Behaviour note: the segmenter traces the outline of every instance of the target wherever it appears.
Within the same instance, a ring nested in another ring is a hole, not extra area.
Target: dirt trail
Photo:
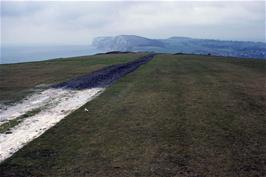
[[[119,64],[110,66],[91,73],[77,78],[72,80],[68,81],[52,86],[54,88],[75,89],[84,89],[98,87],[106,87],[108,86],[125,75],[135,70],[140,66],[146,63],[152,59],[155,55],[156,54],[150,54],[139,59],[123,64]]]
[[[54,85],[50,88],[39,93],[34,94],[28,97],[21,102],[4,110],[0,110],[0,126],[9,121],[25,114],[29,111],[36,109],[42,110],[33,115],[26,118],[16,126],[11,128],[6,132],[0,134],[0,163],[11,156],[17,151],[29,142],[38,137],[65,117],[97,96],[105,90],[105,88],[127,74],[135,70],[140,66],[151,60],[155,54],[151,54],[131,62],[122,64],[113,65],[83,76],[74,79],[69,81]]]

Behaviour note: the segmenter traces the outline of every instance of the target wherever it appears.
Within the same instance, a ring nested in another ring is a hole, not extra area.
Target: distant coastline
[[[103,53],[112,51],[129,52],[147,52],[170,53],[172,54],[179,53],[209,55],[244,58],[265,59],[266,53],[266,43],[262,42],[240,41],[228,41],[209,39],[197,39],[186,37],[172,37],[165,39],[152,39],[140,36],[132,35],[120,35],[118,36],[97,37],[93,40],[91,45],[73,45],[27,46],[7,46],[1,47],[1,53],[0,64],[22,63],[26,62],[39,61],[58,58],[73,57],[88,55],[93,55],[99,53]]]
[[[52,59],[57,58],[72,57],[86,55],[92,55],[97,53],[100,52],[100,51],[88,45],[63,45],[61,46],[9,46],[1,47],[0,65],[1,64],[23,63],[25,62],[40,61]]]

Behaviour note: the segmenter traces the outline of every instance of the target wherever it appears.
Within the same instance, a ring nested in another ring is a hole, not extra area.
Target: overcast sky
[[[124,34],[133,34],[153,38],[167,38],[173,36],[185,36],[199,38],[238,40],[265,41],[265,2],[263,1],[247,1],[243,2],[239,1],[231,2],[226,1],[212,2],[201,2],[197,1],[183,2],[50,2],[35,2],[31,1],[23,2],[5,2],[1,1],[1,45],[34,45],[69,44],[89,44],[94,37]]]

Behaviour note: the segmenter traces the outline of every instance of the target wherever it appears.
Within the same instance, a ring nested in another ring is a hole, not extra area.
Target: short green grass
[[[101,95],[78,110],[63,120],[40,137],[30,143],[5,162],[0,165],[0,176],[45,176],[54,177],[67,176],[108,177],[112,176],[119,177],[131,177],[135,176],[146,177],[199,177],[203,176],[210,177],[245,177],[266,176],[266,122],[265,61],[253,60],[245,60],[219,57],[188,55],[157,55],[154,60],[142,66],[136,71],[128,75],[109,88]],[[90,112],[84,111],[85,106]]]
[[[17,64],[10,64],[0,65],[0,103],[13,103],[21,99],[35,90],[31,89],[37,86],[39,86],[35,89],[41,89],[45,88],[51,84],[58,83],[81,75],[86,74],[92,71],[114,64],[127,62],[137,58],[146,54],[142,53],[132,53],[130,54],[125,54],[99,55],[76,57],[50,60],[38,62],[33,62]]]

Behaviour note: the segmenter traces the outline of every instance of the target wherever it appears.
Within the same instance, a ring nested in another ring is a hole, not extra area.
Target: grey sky
[[[89,44],[95,36],[103,36],[125,34],[133,34],[153,38],[167,38],[173,36],[185,36],[199,38],[203,38],[235,40],[265,41],[265,1],[247,1],[243,2],[239,1],[232,2],[228,1],[210,2],[191,1],[185,2],[83,2],[35,2],[31,1],[17,2],[8,2],[1,1],[1,45],[29,45],[36,44],[40,45],[61,44]]]

